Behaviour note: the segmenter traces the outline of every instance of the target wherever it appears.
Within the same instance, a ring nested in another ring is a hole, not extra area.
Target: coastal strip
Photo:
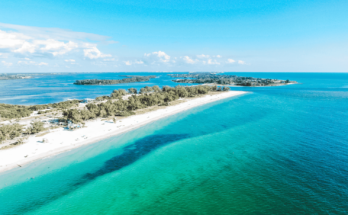
[[[182,99],[181,103],[156,110],[137,115],[129,116],[114,124],[112,121],[96,119],[98,120],[86,121],[86,127],[75,131],[71,131],[61,128],[56,129],[43,136],[31,136],[25,144],[5,150],[0,150],[0,173],[15,168],[19,168],[28,163],[64,152],[85,145],[93,143],[106,138],[130,131],[155,121],[178,113],[199,106],[220,100],[247,93],[242,91],[228,91],[194,98],[186,98]],[[42,141],[44,136],[45,141]]]

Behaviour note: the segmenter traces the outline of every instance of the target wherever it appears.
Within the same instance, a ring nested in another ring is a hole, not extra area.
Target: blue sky
[[[14,0],[0,2],[0,72],[106,72],[129,71],[226,71],[281,72],[348,72],[348,1],[274,0],[215,1],[201,0],[171,1],[155,0],[131,1],[91,0],[59,1],[47,0],[43,1]]]

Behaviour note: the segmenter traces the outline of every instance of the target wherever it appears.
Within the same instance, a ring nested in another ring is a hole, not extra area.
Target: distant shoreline
[[[103,139],[121,134],[143,126],[147,124],[155,121],[190,109],[196,107],[206,104],[235,96],[242,95],[246,93],[242,91],[227,91],[204,96],[196,98],[183,99],[181,103],[171,106],[137,115],[131,116],[123,119],[115,124],[108,121],[100,121],[100,119],[86,122],[86,128],[79,129],[75,131],[67,131],[61,128],[53,130],[43,137],[48,140],[48,143],[41,143],[42,137],[38,137],[34,136],[30,137],[26,143],[17,147],[0,151],[0,172],[8,171],[15,168],[19,168],[28,163],[58,154],[89,144],[94,143]]]
[[[297,82],[295,83],[290,83],[278,84],[263,86],[249,86],[235,85],[225,84],[227,85],[220,84],[216,84],[212,83],[202,84],[203,85],[214,85],[221,86],[236,87],[249,87],[247,88],[252,87],[252,88],[257,87],[270,87],[283,86],[295,84],[302,84]]]
[[[145,82],[150,80],[154,78],[156,78],[156,76],[134,76],[126,75],[127,78],[121,79],[91,79],[77,80],[72,84],[79,85],[108,85],[125,84],[130,83]],[[124,74],[123,76],[125,76]]]
[[[32,76],[28,76],[16,75],[0,75],[0,81],[3,80],[12,80],[25,79],[29,79],[33,78]]]

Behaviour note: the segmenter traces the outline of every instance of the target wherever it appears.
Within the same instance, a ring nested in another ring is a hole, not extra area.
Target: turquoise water
[[[287,78],[301,82],[302,84],[277,87],[257,88],[234,88],[240,90],[249,90],[248,94],[209,104],[169,117],[123,135],[117,136],[4,173],[0,173],[0,214],[348,214],[348,137],[347,133],[348,113],[348,74],[330,74],[262,73],[257,76],[273,78]],[[256,76],[253,72],[247,76]]]

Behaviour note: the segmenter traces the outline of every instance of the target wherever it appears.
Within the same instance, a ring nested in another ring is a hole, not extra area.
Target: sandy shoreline
[[[190,99],[182,103],[142,114],[131,116],[116,122],[116,124],[106,121],[97,120],[86,122],[87,127],[73,131],[65,130],[61,128],[55,130],[41,137],[30,137],[25,144],[6,150],[0,150],[0,173],[15,168],[17,168],[31,162],[58,154],[88,144],[93,143],[106,138],[124,133],[140,127],[144,125],[166,117],[195,107],[231,97],[243,94],[247,92],[239,91],[229,91],[213,95],[208,95],[201,97]],[[41,142],[43,138],[47,139],[49,143],[43,143]]]

